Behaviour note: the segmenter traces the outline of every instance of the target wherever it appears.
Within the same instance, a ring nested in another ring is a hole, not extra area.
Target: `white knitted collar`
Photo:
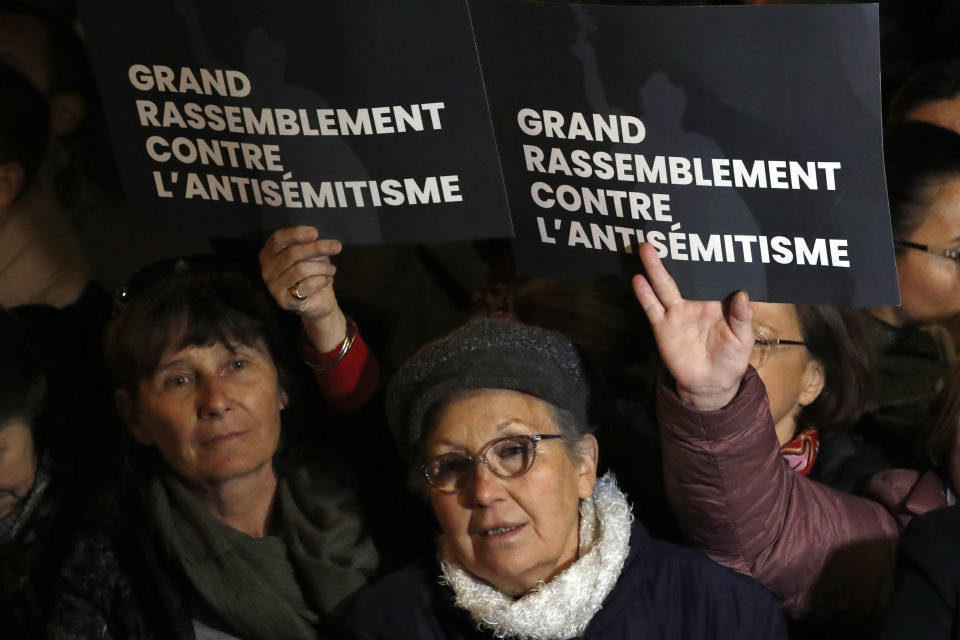
[[[565,570],[546,583],[542,583],[521,598],[515,599],[476,577],[458,565],[446,559],[441,561],[443,579],[455,592],[457,606],[469,611],[479,628],[489,629],[498,638],[508,637],[523,640],[562,640],[581,636],[616,583],[628,554],[632,515],[626,496],[620,491],[612,474],[608,474],[597,481],[592,497],[582,502],[580,509],[580,558]]]

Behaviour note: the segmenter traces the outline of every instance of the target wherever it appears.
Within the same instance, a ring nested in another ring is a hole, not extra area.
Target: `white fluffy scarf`
[[[479,627],[488,629],[498,638],[510,637],[525,640],[562,640],[581,636],[604,600],[616,584],[629,551],[632,515],[625,495],[620,491],[612,474],[608,474],[597,481],[592,498],[583,501],[580,508],[580,558],[547,583],[542,583],[521,598],[515,599],[476,577],[452,561],[444,559],[441,563],[444,578],[456,594],[456,605],[469,611]]]

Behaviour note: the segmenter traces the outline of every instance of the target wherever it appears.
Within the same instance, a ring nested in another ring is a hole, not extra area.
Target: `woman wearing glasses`
[[[138,512],[122,522],[109,522],[79,538],[61,574],[60,591],[47,632],[50,638],[322,638],[346,599],[364,584],[377,566],[377,555],[359,517],[355,485],[338,456],[326,448],[281,441],[281,415],[289,403],[292,382],[277,329],[274,302],[242,276],[202,258],[171,260],[142,270],[118,296],[120,309],[107,331],[106,358],[114,380],[118,408],[132,435],[145,449],[138,461]],[[274,233],[261,254],[264,279],[280,306],[299,313],[305,334],[304,356],[317,371],[325,395],[342,408],[354,408],[370,394],[363,381],[376,374],[355,328],[340,311],[332,290],[333,267],[328,257],[340,250],[338,242],[318,239],[315,229],[300,227]]]
[[[778,443],[793,469],[805,475],[815,474],[820,439],[825,432],[847,426],[855,420],[866,399],[873,353],[864,333],[862,318],[859,314],[828,306],[761,303],[751,303],[755,339],[751,362],[766,387]]]
[[[640,252],[648,275],[635,278],[635,291],[653,327],[661,356],[673,379],[658,388],[658,406],[667,490],[679,522],[691,542],[719,563],[756,578],[782,600],[787,615],[815,624],[860,626],[875,621],[889,599],[899,527],[914,513],[944,505],[943,484],[932,475],[919,482],[914,472],[891,472],[872,479],[867,498],[839,491],[810,479],[817,472],[816,440],[811,441],[809,455],[798,461],[781,451],[785,440],[795,428],[838,425],[855,419],[869,373],[849,324],[841,321],[838,310],[748,303],[744,293],[735,294],[726,311],[720,302],[686,302],[651,247],[643,246]],[[851,366],[860,357],[861,367]]]
[[[938,322],[960,313],[960,211],[960,135],[947,129],[921,122],[905,122],[889,126],[885,142],[885,162],[891,206],[893,231],[897,253],[897,269],[900,280],[902,302],[900,306],[876,310],[875,314],[894,326],[923,325]]]
[[[415,463],[415,479],[432,506],[441,530],[436,554],[393,575],[361,595],[347,622],[346,637],[431,639],[517,637],[546,639],[587,638],[783,638],[782,619],[771,596],[756,584],[714,564],[694,552],[651,540],[641,525],[633,522],[628,500],[610,475],[597,480],[598,444],[587,428],[590,388],[576,351],[567,339],[548,331],[506,321],[485,320],[471,323],[421,350],[399,371],[388,391],[388,414],[402,448]]]
[[[871,309],[871,331],[884,353],[874,375],[879,388],[863,419],[857,425],[855,441],[846,443],[845,471],[830,484],[852,490],[860,489],[868,477],[884,469],[900,467],[923,468],[926,462],[917,456],[923,431],[932,420],[931,405],[956,351],[949,334],[935,324],[956,325],[960,308],[960,134],[922,122],[904,122],[887,125],[884,154],[901,301],[901,305]]]

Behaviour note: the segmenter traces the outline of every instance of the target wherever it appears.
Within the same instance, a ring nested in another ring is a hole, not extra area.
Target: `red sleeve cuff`
[[[334,349],[328,352],[321,352],[312,345],[305,334],[301,334],[301,351],[304,359],[310,364],[319,369],[331,368],[316,372],[316,378],[324,400],[331,409],[339,413],[349,413],[357,411],[363,407],[374,393],[379,383],[379,363],[370,351],[362,337],[358,332],[350,349],[339,363],[337,362],[343,343],[338,344]]]

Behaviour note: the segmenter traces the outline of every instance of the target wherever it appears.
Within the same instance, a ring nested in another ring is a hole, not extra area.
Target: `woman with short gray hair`
[[[787,637],[778,608],[770,594],[748,579],[721,568],[694,551],[651,540],[642,525],[633,521],[630,505],[611,474],[597,479],[598,445],[590,430],[591,386],[571,341],[556,333],[508,321],[486,320],[474,322],[423,348],[397,373],[388,390],[388,414],[401,448],[418,469],[441,530],[436,556],[414,563],[362,593],[346,622],[345,636],[353,638],[635,638],[756,638]]]

